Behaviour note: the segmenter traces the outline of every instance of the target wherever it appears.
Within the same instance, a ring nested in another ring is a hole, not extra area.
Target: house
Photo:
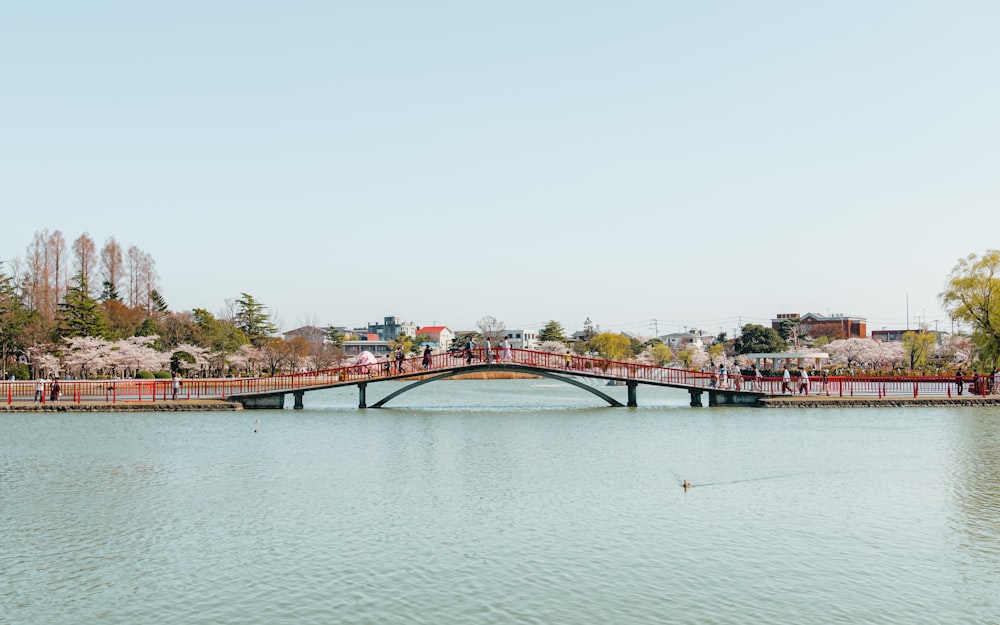
[[[294,338],[301,337],[305,338],[311,346],[319,346],[326,342],[327,334],[325,329],[312,326],[303,326],[284,333],[282,336],[286,342]]]
[[[533,350],[538,348],[538,335],[537,331],[518,329],[513,330],[506,330],[505,334],[510,336],[510,343],[512,348],[517,349]]]
[[[867,338],[866,318],[839,314],[827,316],[807,312],[804,316],[797,313],[779,313],[770,326],[776,331],[780,330],[782,324],[789,320],[797,323],[800,335],[807,335],[814,338],[825,336],[831,339],[852,338]]]
[[[416,336],[416,325],[410,322],[399,322],[395,316],[386,316],[382,324],[368,324],[367,332],[377,334],[381,340],[388,341],[393,341],[404,335],[413,338]]]
[[[702,331],[694,329],[690,331],[680,332],[663,335],[657,338],[665,345],[675,350],[682,350],[690,346],[697,349],[704,347],[704,336]]]
[[[455,334],[450,329],[445,326],[424,326],[416,329],[416,337],[427,336],[426,342],[441,351],[446,351],[451,345],[455,338]]]

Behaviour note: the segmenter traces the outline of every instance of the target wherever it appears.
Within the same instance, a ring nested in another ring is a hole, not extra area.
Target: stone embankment
[[[79,403],[63,402],[41,404],[28,402],[16,402],[0,405],[0,411],[5,412],[195,412],[218,411],[236,411],[244,409],[241,404],[234,402],[207,400],[190,401],[186,400],[179,401],[133,402],[128,401],[110,402],[83,402]]]
[[[798,396],[794,397],[776,397],[764,398],[758,401],[760,406],[770,408],[869,408],[902,407],[979,406],[1000,406],[1000,396],[936,397],[842,397],[812,396]]]

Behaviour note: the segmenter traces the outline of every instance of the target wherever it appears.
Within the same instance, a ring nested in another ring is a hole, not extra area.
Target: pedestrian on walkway
[[[803,394],[808,395],[809,385],[809,377],[804,367],[800,372],[799,391],[799,395]]]
[[[782,395],[784,395],[786,391],[789,393],[794,395],[794,392],[790,386],[791,382],[791,378],[790,373],[786,365],[783,370],[782,379]]]

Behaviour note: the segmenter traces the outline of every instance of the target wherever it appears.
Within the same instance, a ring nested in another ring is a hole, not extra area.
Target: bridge
[[[758,405],[762,399],[783,395],[781,377],[766,377],[758,382],[750,378],[731,377],[725,385],[718,383],[711,373],[572,355],[519,349],[486,351],[480,347],[470,352],[462,351],[408,358],[399,361],[354,365],[301,373],[264,377],[184,379],[177,400],[222,399],[242,404],[246,408],[284,408],[286,396],[292,395],[295,409],[304,408],[304,395],[310,391],[348,386],[357,386],[359,408],[380,408],[400,395],[425,384],[453,377],[482,372],[508,372],[558,380],[590,393],[611,406],[638,406],[638,385],[679,388],[689,392],[691,406],[700,407],[707,393],[709,406],[734,405]],[[809,394],[848,397],[951,397],[955,379],[945,376],[836,376],[823,380],[813,376],[807,386]],[[170,401],[173,397],[170,379],[154,380],[60,380],[63,402],[119,402]],[[37,382],[33,381],[0,382],[0,390],[8,403],[33,401]],[[368,386],[392,380],[410,382],[369,404]],[[627,386],[626,405],[602,390],[608,382]],[[43,402],[49,399],[50,383],[46,383]],[[793,379],[793,386],[798,390],[798,380]]]

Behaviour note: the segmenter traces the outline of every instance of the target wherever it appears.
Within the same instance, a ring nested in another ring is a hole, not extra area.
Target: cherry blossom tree
[[[64,340],[66,347],[63,353],[63,362],[67,372],[82,378],[86,378],[94,374],[98,374],[107,370],[110,366],[112,354],[112,344],[106,340],[98,337],[69,337]]]

